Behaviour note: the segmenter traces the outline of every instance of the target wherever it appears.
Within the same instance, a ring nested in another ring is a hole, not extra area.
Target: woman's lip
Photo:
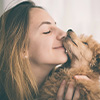
[[[60,46],[52,48],[54,49],[58,49],[63,48],[64,50],[64,47],[63,46]]]

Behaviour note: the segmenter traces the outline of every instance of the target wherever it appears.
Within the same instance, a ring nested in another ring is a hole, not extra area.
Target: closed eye
[[[82,42],[87,45],[89,44],[87,42]]]
[[[51,31],[50,30],[46,32],[43,32],[43,34],[49,34]]]

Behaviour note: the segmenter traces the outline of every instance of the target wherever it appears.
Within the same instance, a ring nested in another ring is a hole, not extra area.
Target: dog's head
[[[71,30],[68,30],[67,32],[67,36],[63,41],[64,46],[67,52],[67,54],[68,54],[71,61],[71,67],[72,67],[88,66],[88,64],[91,68],[92,69],[97,72],[100,72],[100,44],[98,43],[93,39],[92,40],[92,36],[87,36],[87,37],[82,35],[80,38]]]

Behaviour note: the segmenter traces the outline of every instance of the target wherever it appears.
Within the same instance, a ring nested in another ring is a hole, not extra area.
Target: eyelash
[[[50,30],[46,32],[43,32],[43,34],[49,34],[51,31]]]

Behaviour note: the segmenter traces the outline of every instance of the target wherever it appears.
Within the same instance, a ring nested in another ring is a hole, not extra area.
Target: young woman
[[[56,22],[54,20],[42,7],[36,6],[33,2],[25,1],[21,3],[10,9],[3,14],[0,18],[0,100],[33,100],[35,99],[37,94],[38,94],[38,90],[41,86],[46,77],[48,77],[48,76],[50,72],[56,65],[64,63],[67,61],[67,57],[65,53],[65,50],[62,45],[62,38],[66,36],[66,33],[60,29],[56,26]],[[73,81],[69,86],[69,87],[66,93],[65,100],[72,100],[73,90],[74,90],[73,85]],[[59,88],[59,90],[57,96],[57,100],[63,100],[64,89],[65,85],[65,81],[64,80]],[[79,96],[79,92],[77,88],[73,98],[73,100],[77,100]],[[78,78],[84,78],[89,79],[85,76],[78,76]]]

